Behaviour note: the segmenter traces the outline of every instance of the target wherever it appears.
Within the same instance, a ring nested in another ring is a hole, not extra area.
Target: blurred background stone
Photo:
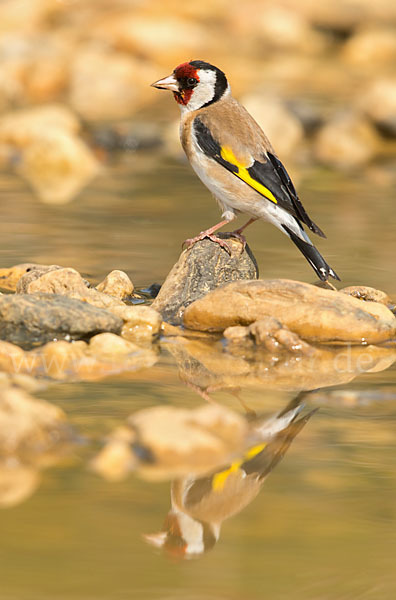
[[[373,81],[358,100],[357,104],[369,117],[383,134],[396,139],[396,77],[391,78],[380,78]]]
[[[279,156],[292,157],[294,152],[300,152],[299,147],[304,139],[304,131],[303,126],[299,119],[287,108],[280,98],[268,96],[265,92],[258,91],[255,93],[241,97],[241,102],[263,129],[271,142],[276,152]]]
[[[227,73],[235,93],[265,128],[279,155],[299,163],[310,157],[335,169],[363,165],[381,156],[387,139],[395,136],[394,66],[396,55],[396,10],[392,0],[382,0],[373,5],[367,0],[338,0],[330,5],[315,5],[309,0],[286,0],[282,2],[249,0],[226,11],[222,0],[185,6],[170,0],[137,3],[131,0],[70,2],[52,2],[48,0],[4,0],[0,7],[0,110],[8,111],[24,107],[29,112],[5,114],[0,121],[0,165],[17,172],[28,181],[38,198],[49,203],[67,203],[89,184],[98,171],[97,159],[82,138],[82,122],[90,128],[90,135],[83,137],[107,152],[135,150],[146,145],[140,143],[140,132],[150,127],[149,142],[151,148],[163,142],[163,153],[175,158],[181,158],[174,107],[170,95],[156,93],[148,86],[152,81],[170,72],[178,63],[194,58],[200,58],[216,64]],[[311,133],[320,124],[323,128],[312,147]],[[362,113],[375,124],[377,137],[363,120]],[[62,103],[52,119],[48,112],[56,110],[48,103]],[[347,122],[339,117],[346,108],[351,112]],[[321,109],[311,114],[307,107],[312,102]],[[303,111],[301,102],[293,105],[302,96],[308,100]],[[116,134],[106,137],[105,149],[103,143],[105,130]],[[121,132],[138,131],[137,136],[125,135]]]
[[[375,130],[369,121],[363,116],[348,112],[337,115],[333,119],[323,126],[318,133],[315,144],[315,150],[317,158],[324,163],[340,169],[345,169],[363,166],[373,158],[380,146],[378,136]]]

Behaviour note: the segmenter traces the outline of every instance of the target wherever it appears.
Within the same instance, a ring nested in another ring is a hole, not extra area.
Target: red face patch
[[[189,87],[188,80],[191,78],[195,78],[199,83],[199,77],[196,68],[191,65],[191,64],[187,62],[183,63],[174,69],[174,74],[176,78],[179,83],[180,88],[180,92],[173,92],[175,98],[178,103],[183,105],[187,105],[190,100],[193,93],[193,87]]]
[[[190,64],[191,63],[185,62],[187,63],[183,63],[174,69],[174,74],[177,79],[180,80],[184,78],[188,79],[190,77],[194,77],[198,79],[199,80],[198,76],[197,75],[197,69]]]

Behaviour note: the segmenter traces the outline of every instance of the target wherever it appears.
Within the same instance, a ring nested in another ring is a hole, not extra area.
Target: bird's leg
[[[231,234],[241,240],[245,248],[246,242],[247,244],[246,239],[244,235],[242,235],[242,233],[247,227],[258,219],[257,217],[253,217],[248,220],[243,226],[231,232]]]
[[[207,238],[214,242],[218,244],[223,248],[231,255],[231,250],[229,244],[224,240],[213,234],[219,229],[223,226],[229,223],[231,219],[224,219],[224,220],[216,224],[208,229],[201,232],[196,236],[192,238],[187,239],[183,242],[182,247],[186,246],[187,249],[191,248],[195,243],[204,239]]]

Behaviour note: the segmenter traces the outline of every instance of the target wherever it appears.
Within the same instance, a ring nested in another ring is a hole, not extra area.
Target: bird
[[[270,418],[257,417],[251,424],[252,443],[248,444],[245,451],[229,464],[203,477],[198,477],[193,474],[173,481],[171,487],[171,508],[166,517],[162,530],[152,534],[144,534],[144,538],[147,543],[164,551],[175,558],[182,559],[197,558],[214,547],[220,536],[223,521],[237,514],[255,499],[261,489],[265,479],[281,460],[295,438],[317,409],[312,410],[304,415],[299,416],[304,407],[302,400],[303,394],[299,394],[281,411]]]
[[[249,113],[231,94],[231,89],[224,72],[217,67],[202,60],[191,60],[176,67],[172,74],[151,84],[154,88],[172,91],[175,99],[181,110],[180,133],[181,144],[194,171],[215,197],[222,212],[222,220],[193,238],[186,240],[188,247],[205,238],[209,238],[229,251],[228,243],[214,234],[219,229],[233,220],[240,212],[249,215],[247,223],[231,233],[246,243],[242,233],[248,225],[259,219],[268,221],[277,227],[293,241],[322,281],[327,281],[329,277],[341,280],[313,244],[304,229],[304,225],[312,232],[321,237],[326,237],[322,230],[311,220],[301,202],[289,175],[262,129]]]

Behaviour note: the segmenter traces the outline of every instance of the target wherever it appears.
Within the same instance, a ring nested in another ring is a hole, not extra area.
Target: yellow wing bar
[[[262,443],[251,448],[246,452],[243,458],[239,460],[232,463],[229,468],[226,469],[215,474],[212,479],[212,487],[213,491],[217,492],[221,491],[224,487],[227,479],[231,474],[237,472],[242,464],[253,458],[263,450],[267,444],[266,443]]]
[[[270,190],[262,184],[253,178],[251,176],[248,171],[248,167],[239,161],[235,156],[232,150],[228,147],[221,147],[221,157],[226,161],[237,167],[238,171],[234,172],[234,174],[265,197],[276,204],[277,204],[277,200]]]

